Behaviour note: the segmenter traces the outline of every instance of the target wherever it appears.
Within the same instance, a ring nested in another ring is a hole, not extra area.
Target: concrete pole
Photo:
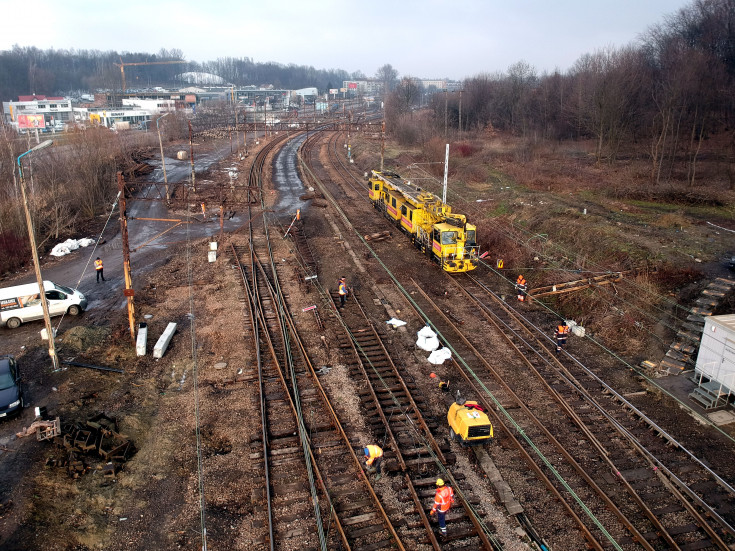
[[[159,141],[160,150],[161,156],[162,167],[164,179],[166,202],[169,203],[170,201],[170,197],[169,188],[167,180],[167,176],[165,164],[165,160],[159,124],[159,121],[169,115],[171,113],[166,113],[161,117],[157,118],[156,123]]]
[[[19,174],[19,179],[28,233],[30,242],[35,274],[37,279],[44,318],[44,322],[49,344],[49,355],[52,361],[53,371],[59,370],[59,364],[55,349],[55,337],[50,318],[40,266],[40,261],[38,255],[34,229],[27,198],[22,170],[21,161],[22,157],[35,151],[51,145],[53,141],[47,140],[19,156],[17,159]]]

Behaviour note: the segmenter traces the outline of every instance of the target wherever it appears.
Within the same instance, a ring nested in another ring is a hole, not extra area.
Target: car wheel
[[[21,320],[18,318],[14,317],[7,320],[6,324],[9,329],[17,329],[21,324]]]
[[[81,309],[78,305],[73,305],[69,307],[68,312],[70,315],[74,315],[75,316],[80,314],[82,310]]]

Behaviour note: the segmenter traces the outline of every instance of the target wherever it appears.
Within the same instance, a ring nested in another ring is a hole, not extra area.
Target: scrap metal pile
[[[54,442],[64,453],[64,457],[58,458],[48,458],[46,465],[66,468],[70,476],[77,478],[92,469],[86,459],[96,456],[106,462],[102,469],[106,478],[114,478],[121,465],[132,457],[137,451],[133,443],[119,433],[116,419],[107,416],[103,413],[99,413],[83,423],[66,424],[62,427],[61,434],[54,438]]]

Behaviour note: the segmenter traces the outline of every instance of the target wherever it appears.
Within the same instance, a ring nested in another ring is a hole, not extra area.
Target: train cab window
[[[457,243],[457,232],[442,232],[441,237],[441,245],[451,245]]]
[[[391,197],[391,205],[394,207],[396,207],[396,201],[395,197]]]
[[[406,217],[408,210],[405,205],[402,205],[401,208],[401,214]]]
[[[380,189],[380,184],[381,183],[378,182],[374,183],[374,189],[375,191],[379,191]]]
[[[466,235],[466,240],[467,244],[475,244],[476,242],[476,231],[474,230],[467,230]]]
[[[433,242],[434,241],[439,242],[440,240],[440,234],[439,230],[435,229],[434,229],[432,233]]]

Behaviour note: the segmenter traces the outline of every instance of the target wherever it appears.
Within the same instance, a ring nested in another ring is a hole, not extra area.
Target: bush
[[[0,234],[0,249],[3,253],[0,257],[0,274],[15,271],[21,268],[31,255],[29,244],[25,236],[19,236],[13,233],[7,231]]]
[[[457,156],[465,158],[470,157],[475,154],[478,150],[478,148],[472,144],[465,142],[461,142],[452,145],[450,149],[451,149],[451,153]]]

